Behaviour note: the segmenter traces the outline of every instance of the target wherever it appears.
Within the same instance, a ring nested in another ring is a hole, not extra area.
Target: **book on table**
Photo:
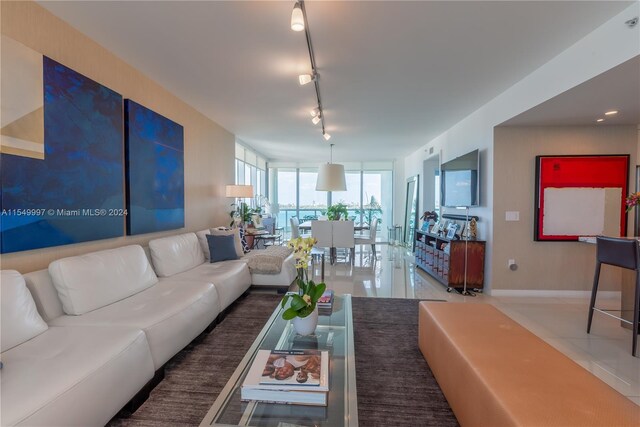
[[[327,351],[309,350],[259,350],[241,388],[241,397],[242,401],[253,400],[262,402],[326,406],[329,387],[329,356]]]
[[[334,291],[332,290],[326,290],[321,297],[317,300],[317,305],[319,309],[326,308],[331,308],[333,303],[334,295]]]

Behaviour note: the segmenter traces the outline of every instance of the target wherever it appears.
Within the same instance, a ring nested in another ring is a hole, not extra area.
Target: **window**
[[[236,143],[236,150],[235,183],[239,185],[253,185],[255,195],[267,196],[266,175],[266,160],[258,155],[254,152],[244,147],[240,144]]]
[[[392,225],[393,188],[393,169],[390,163],[381,162],[367,168],[366,164],[357,163],[350,165],[345,175],[347,191],[341,192],[331,192],[315,191],[317,176],[317,166],[282,164],[274,163],[270,165],[271,204],[277,217],[278,226],[290,231],[290,218],[296,216],[302,221],[316,218],[323,214],[329,204],[343,203],[347,206],[350,218],[354,219],[357,224],[369,224],[376,217],[384,224]]]

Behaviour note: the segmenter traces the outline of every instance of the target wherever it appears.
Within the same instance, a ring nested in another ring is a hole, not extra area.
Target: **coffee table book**
[[[329,386],[329,356],[328,351],[320,351],[321,363],[320,380],[318,385],[290,384],[261,384],[264,378],[262,375],[268,360],[272,352],[269,350],[259,350],[243,383],[241,389],[241,401],[255,401],[267,403],[276,403],[321,406],[327,406]]]
[[[332,290],[326,290],[320,298],[317,303],[317,308],[322,309],[332,308],[333,301],[334,297],[334,291]]]

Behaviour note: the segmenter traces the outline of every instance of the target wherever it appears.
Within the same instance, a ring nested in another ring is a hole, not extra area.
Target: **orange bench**
[[[419,313],[419,346],[461,426],[529,426],[533,427],[550,426],[566,427],[607,426],[640,426],[640,407],[491,305],[480,304],[421,302]]]

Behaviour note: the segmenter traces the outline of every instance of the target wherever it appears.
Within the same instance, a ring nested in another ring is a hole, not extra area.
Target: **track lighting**
[[[311,74],[300,74],[298,77],[300,86],[305,85],[313,81],[315,89],[317,103],[317,107],[310,111],[313,125],[321,124],[321,129],[323,137],[327,142],[331,137],[325,130],[325,121],[320,93],[320,89],[315,58],[313,50],[309,28],[307,24],[307,18],[305,4],[304,0],[297,0],[292,12],[291,23],[291,28],[295,31],[304,31],[309,55]]]
[[[299,84],[301,85],[305,85],[315,80],[315,75],[309,74],[302,74],[298,76],[299,80]]]
[[[300,3],[296,2],[293,9],[291,16],[291,29],[296,32],[303,31],[305,28],[303,15]]]

